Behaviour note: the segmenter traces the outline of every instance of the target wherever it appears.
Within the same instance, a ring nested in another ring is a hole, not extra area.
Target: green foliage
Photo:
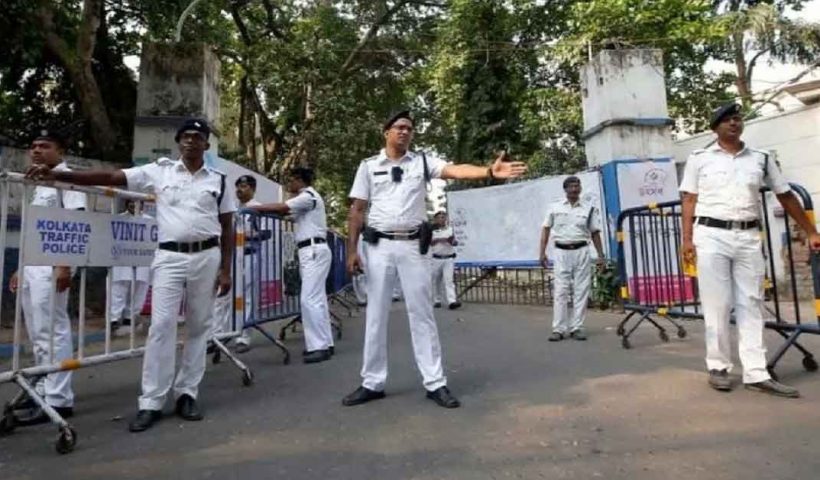
[[[594,269],[590,299],[592,305],[601,309],[608,309],[617,301],[619,285],[618,283],[617,268],[615,262],[608,259],[603,267]]]

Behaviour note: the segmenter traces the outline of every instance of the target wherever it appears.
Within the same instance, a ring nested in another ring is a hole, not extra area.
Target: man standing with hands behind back
[[[747,389],[784,397],[799,397],[798,389],[773,381],[767,369],[766,352],[763,340],[763,286],[765,271],[760,232],[760,190],[764,185],[769,187],[785,210],[808,234],[811,249],[820,249],[820,237],[768,152],[748,147],[741,139],[743,124],[740,105],[730,104],[717,108],[709,124],[717,136],[717,142],[708,149],[694,151],[687,160],[680,188],[682,195],[682,252],[685,262],[697,264],[698,282],[706,329],[706,359],[709,386],[720,391],[731,391],[732,383],[728,375],[732,368],[729,324],[731,308],[735,308],[739,345],[739,354],[743,369],[743,383]]]
[[[26,176],[39,180],[54,180],[82,185],[97,185],[122,187],[155,195],[159,243],[152,266],[153,281],[151,321],[143,359],[142,392],[136,417],[129,425],[130,432],[141,432],[151,427],[161,416],[167,394],[173,386],[177,415],[188,421],[202,420],[203,416],[197,403],[198,386],[205,372],[207,342],[211,329],[214,294],[227,295],[231,288],[231,271],[234,242],[233,222],[234,202],[225,192],[225,174],[205,165],[204,154],[209,148],[210,126],[203,120],[189,119],[179,128],[175,136],[181,155],[180,159],[160,158],[156,162],[124,170],[106,171],[56,172],[37,166],[31,167]],[[189,300],[186,304],[186,333],[180,368],[175,379],[175,363],[177,332],[177,316],[184,293]]]
[[[477,180],[497,178],[502,179],[517,177],[527,172],[522,162],[505,162],[503,154],[489,168],[467,164],[450,164],[439,158],[409,151],[415,124],[409,111],[403,110],[388,118],[383,127],[385,146],[378,155],[365,160],[360,164],[349,196],[352,200],[348,220],[348,271],[354,274],[364,269],[368,278],[365,335],[361,386],[343,399],[343,405],[352,406],[383,398],[387,375],[387,328],[393,287],[400,279],[408,315],[416,364],[422,376],[427,398],[446,408],[456,408],[461,404],[449,391],[443,371],[439,338],[433,311],[428,246],[419,242],[424,239],[426,183],[432,178]],[[359,237],[365,221],[367,211],[367,228],[362,232],[368,259],[365,265],[357,252]]]

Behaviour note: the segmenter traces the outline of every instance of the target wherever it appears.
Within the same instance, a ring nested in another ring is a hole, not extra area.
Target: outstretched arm
[[[516,178],[526,173],[527,169],[526,165],[522,162],[507,162],[503,161],[506,157],[506,153],[502,153],[491,166],[485,167],[468,164],[448,164],[442,170],[441,179],[461,179],[472,180],[491,179],[495,178],[499,179]]]
[[[44,165],[32,165],[26,172],[26,177],[34,180],[51,181],[57,181],[79,185],[94,186],[104,186],[127,187],[127,180],[125,174],[122,170],[104,171],[55,171]]]
[[[281,215],[288,215],[291,210],[289,206],[285,203],[268,203],[270,204],[265,204],[247,207],[247,208],[255,211],[261,213],[273,213]]]

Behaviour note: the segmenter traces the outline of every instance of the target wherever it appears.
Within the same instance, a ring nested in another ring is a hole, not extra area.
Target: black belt
[[[215,247],[219,245],[219,237],[210,237],[212,238],[197,242],[163,242],[159,243],[159,249],[183,253],[197,253]]]
[[[420,238],[420,231],[418,230],[407,232],[386,232],[376,231],[376,237],[391,240],[416,240]]]
[[[315,237],[313,238],[304,240],[297,243],[297,248],[300,249],[315,244],[319,244],[326,243],[326,239],[324,238],[319,237]]]
[[[444,255],[436,254],[432,254],[433,258],[438,259],[451,259],[456,258],[456,254]]]
[[[571,243],[556,243],[555,246],[556,248],[564,250],[577,250],[581,248],[585,247],[589,244],[586,242],[575,242]]]
[[[760,227],[760,220],[738,221],[728,221],[707,217],[698,217],[697,222],[700,225],[717,228],[730,230],[735,229],[746,230]]]

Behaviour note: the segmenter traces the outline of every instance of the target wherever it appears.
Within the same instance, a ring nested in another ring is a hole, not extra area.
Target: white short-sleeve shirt
[[[78,210],[87,209],[87,198],[85,193],[71,190],[62,190],[62,193],[53,187],[37,186],[35,189],[31,205],[44,207],[61,208],[72,210]],[[64,161],[53,168],[54,171],[72,171]]]
[[[550,228],[550,236],[556,243],[571,243],[589,241],[592,233],[601,231],[601,222],[599,208],[581,200],[573,205],[566,198],[552,203],[543,224],[543,228]]]
[[[285,202],[290,209],[290,213],[295,223],[295,238],[297,242],[303,241],[313,238],[326,238],[327,234],[326,214],[324,201],[317,191],[311,187],[307,187],[299,192],[297,195]]]
[[[416,228],[427,218],[425,209],[426,185],[423,156],[420,152],[408,152],[398,161],[389,160],[383,148],[379,154],[364,161],[359,166],[349,197],[369,201],[369,209],[367,221],[368,226],[384,232],[397,231],[408,231]],[[430,178],[440,178],[447,161],[431,155],[425,155]],[[402,177],[400,182],[394,182],[392,171],[394,167],[401,169]]]
[[[790,189],[779,168],[767,152],[746,147],[735,155],[730,154],[716,144],[707,149],[694,151],[687,159],[679,191],[698,195],[695,213],[697,217],[708,217],[729,221],[746,221],[758,219],[760,214],[760,190],[765,184],[776,194],[787,193]]]
[[[455,253],[455,247],[448,242],[433,243],[430,248],[432,254],[448,256]],[[445,240],[454,236],[454,231],[450,226],[446,226],[443,228],[437,229],[433,231],[432,238],[434,240]]]
[[[159,241],[191,242],[202,241],[221,234],[221,227],[218,216],[223,213],[231,213],[236,210],[234,199],[222,190],[224,174],[205,165],[192,175],[182,161],[165,158],[161,158],[155,162],[142,166],[123,170],[127,179],[128,189],[156,195],[156,204]],[[219,202],[220,193],[222,197]]]

